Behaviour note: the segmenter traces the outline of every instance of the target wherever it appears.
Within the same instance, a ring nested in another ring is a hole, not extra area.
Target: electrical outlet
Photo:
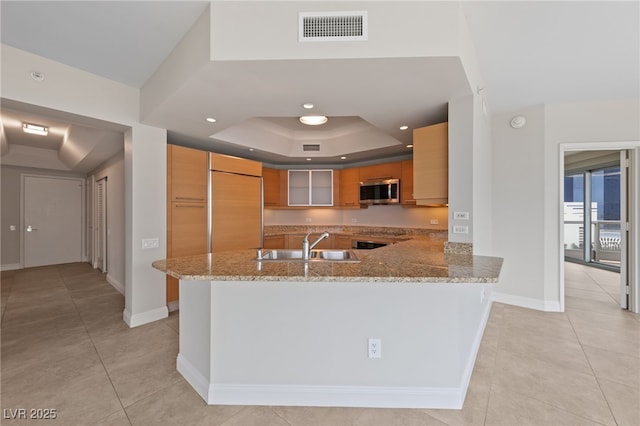
[[[351,222],[353,223],[357,223],[357,218],[351,218]]]
[[[305,221],[308,223],[312,222],[312,219],[308,217],[304,219],[306,220]]]
[[[371,358],[381,358],[381,339],[374,338],[370,338],[369,340],[368,338],[368,357]]]
[[[439,224],[439,223],[438,219],[431,219],[430,222],[431,225],[435,225]]]
[[[468,234],[468,226],[464,226],[456,225],[457,226],[453,226],[453,233],[456,234]]]
[[[454,214],[453,219],[456,220],[469,220],[469,212],[459,212],[455,211]]]
[[[9,230],[12,231],[16,231],[16,226],[14,225],[10,225]]]

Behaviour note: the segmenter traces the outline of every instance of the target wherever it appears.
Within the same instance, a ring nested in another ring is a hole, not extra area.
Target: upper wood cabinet
[[[390,163],[385,163],[359,167],[359,180],[362,181],[380,179],[399,179],[402,173],[401,162],[388,162]]]
[[[263,182],[264,194],[263,192],[264,206],[267,207],[275,207],[280,206],[280,170],[264,167],[263,166],[262,174],[263,178]]]
[[[402,172],[400,182],[400,192],[401,204],[404,206],[409,206],[416,205],[416,201],[414,197],[413,182],[414,177],[413,174],[413,159],[409,160],[405,160],[401,162],[402,168]]]
[[[359,200],[359,179],[360,173],[359,168],[348,168],[339,171],[339,198],[338,205],[342,207],[360,207]]]
[[[211,170],[254,176],[262,177],[262,163],[260,162],[232,156],[214,153],[209,153],[209,161]]]
[[[442,123],[413,130],[414,147],[413,169],[414,177],[413,190],[417,205],[443,205],[448,203],[448,123]]]
[[[208,154],[207,152],[175,145],[167,145],[168,149],[168,153],[167,162],[168,166],[167,170],[168,174],[167,179],[169,200],[180,202],[207,202],[208,160]]]

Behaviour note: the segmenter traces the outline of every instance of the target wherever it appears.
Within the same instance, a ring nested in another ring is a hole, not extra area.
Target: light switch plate
[[[453,219],[456,220],[469,220],[469,212],[461,212],[456,211],[454,214]]]
[[[159,246],[159,239],[157,238],[151,238],[149,239],[143,239],[142,242],[142,249],[149,249],[158,248]]]

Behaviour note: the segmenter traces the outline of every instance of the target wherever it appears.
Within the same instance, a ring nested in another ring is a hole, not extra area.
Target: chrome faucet
[[[310,232],[304,237],[302,247],[302,256],[304,261],[309,260],[311,250],[324,239],[330,236],[329,232],[324,231],[317,240],[310,244],[308,238],[312,232]]]

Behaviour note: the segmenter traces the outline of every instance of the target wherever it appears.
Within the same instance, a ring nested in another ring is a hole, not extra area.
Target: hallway
[[[618,309],[614,275],[607,271],[590,269],[566,262],[566,313],[547,313],[495,303],[488,322],[463,410],[430,410],[294,407],[207,406],[177,372],[175,366],[178,349],[178,315],[130,330],[122,320],[124,297],[106,282],[102,274],[83,263],[1,272],[2,339],[1,358],[1,389],[2,425],[48,424],[43,420],[9,418],[18,408],[33,409],[55,409],[58,424],[73,425],[283,425],[618,425],[640,425],[640,316]]]

